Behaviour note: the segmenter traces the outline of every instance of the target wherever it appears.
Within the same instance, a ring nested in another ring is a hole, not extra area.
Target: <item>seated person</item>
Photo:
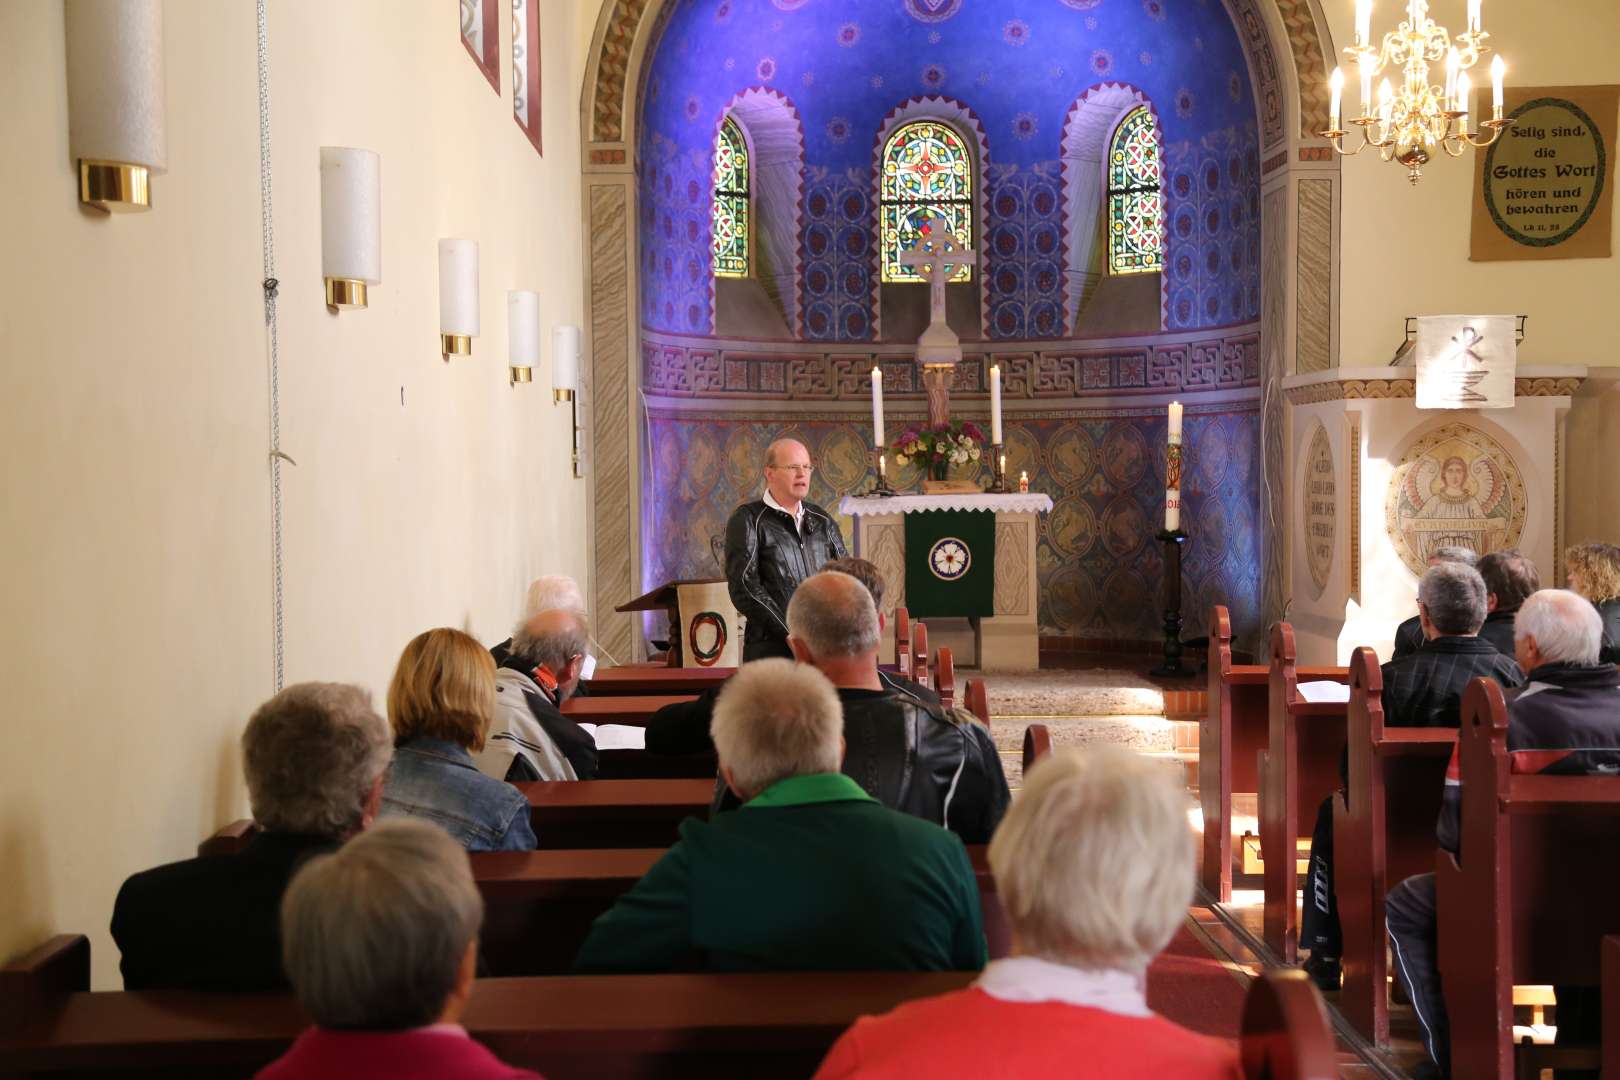
[[[1529,677],[1524,688],[1507,693],[1507,749],[1527,771],[1565,775],[1620,772],[1620,669],[1599,660],[1604,623],[1592,605],[1573,591],[1543,590],[1524,601],[1515,622],[1518,661]],[[1419,1017],[1425,1045],[1434,1063],[1428,1075],[1446,1075],[1449,1063],[1449,1027],[1437,968],[1436,881],[1433,873],[1411,876],[1391,890],[1386,901],[1387,929],[1393,945],[1394,969]],[[1461,792],[1456,753],[1448,774],[1438,833],[1439,846],[1448,851],[1459,852]],[[1591,996],[1559,990],[1559,1042],[1585,1034],[1568,1023],[1575,999]]]
[[[297,866],[312,853],[329,850],[368,826],[375,815],[392,752],[389,730],[362,688],[337,683],[305,683],[288,687],[262,705],[250,719],[241,740],[245,782],[258,831],[240,853],[188,859],[133,875],[119,890],[111,922],[111,935],[121,951],[121,969],[127,990],[263,991],[286,988],[276,917],[282,895]]]
[[[1457,562],[1443,562],[1430,567],[1419,581],[1418,608],[1426,643],[1422,649],[1382,664],[1382,703],[1387,727],[1459,727],[1462,695],[1474,677],[1491,677],[1507,689],[1521,685],[1525,678],[1517,663],[1479,636],[1487,614],[1486,583],[1475,569]],[[1342,939],[1333,874],[1333,794],[1321,803],[1312,836],[1309,876],[1301,929],[1301,945],[1312,950],[1305,967],[1323,991],[1340,988]],[[1341,761],[1341,781],[1347,780],[1347,750]]]
[[[1392,659],[1398,659],[1421,648],[1426,642],[1419,616],[1413,616],[1400,624],[1395,634]],[[1470,548],[1458,546],[1446,546],[1435,549],[1428,559],[1427,564],[1430,568],[1447,562],[1476,567],[1478,555]]]
[[[842,769],[881,803],[947,827],[971,844],[987,843],[1011,798],[997,750],[987,729],[967,712],[946,710],[884,680],[877,664],[878,620],[870,592],[852,577],[835,571],[821,571],[800,584],[788,606],[789,646],[799,662],[819,669],[831,679],[843,704],[845,736],[848,746]],[[717,792],[716,809],[727,809],[734,801],[722,785]],[[649,731],[649,750],[655,736]]]
[[[413,816],[434,822],[470,851],[530,850],[536,847],[527,799],[520,791],[479,771],[471,755],[482,750],[495,712],[496,688],[494,659],[474,638],[458,630],[443,627],[419,635],[405,647],[388,692],[388,713],[395,737],[395,758],[381,796],[383,816]]]
[[[773,658],[747,664],[727,684],[716,705],[713,727],[721,774],[744,805],[707,822],[689,817],[680,828],[680,840],[594,925],[575,960],[574,970],[585,974],[693,970],[978,970],[986,955],[975,875],[960,839],[935,825],[883,807],[838,769],[844,746],[840,698],[826,676],[807,666]]]
[[[495,719],[482,750],[474,756],[478,769],[497,780],[518,781],[592,779],[596,776],[597,750],[593,735],[560,713],[560,705],[578,686],[588,638],[585,621],[576,611],[552,607],[528,618],[515,629],[497,669]]]
[[[1602,619],[1603,629],[1600,658],[1603,662],[1620,664],[1620,547],[1605,543],[1588,543],[1570,547],[1566,553],[1569,588],[1592,603]]]
[[[524,622],[545,611],[556,609],[571,611],[579,615],[582,620],[587,617],[587,607],[581,588],[573,578],[567,575],[542,575],[531,582],[526,591],[522,618]],[[513,641],[509,638],[490,650],[497,664],[502,664],[509,653]]]
[[[464,850],[443,831],[424,822],[397,819],[383,823],[334,854],[315,857],[297,874],[287,891],[281,913],[285,965],[301,1005],[314,1022],[282,1057],[257,1074],[261,1080],[343,1077],[352,1080],[410,1080],[449,1077],[489,1080],[538,1079],[535,1073],[506,1066],[457,1024],[472,989],[483,906]]]
[[[1241,1075],[1235,1051],[1221,1041],[1188,1031],[1150,1012],[1144,995],[1147,967],[1184,921],[1193,898],[1195,854],[1183,790],[1163,765],[1120,748],[1101,747],[1059,753],[1035,766],[988,849],[998,893],[1013,929],[1013,956],[991,962],[970,988],[901,1005],[883,1016],[861,1018],[832,1046],[816,1080],[896,1080],[932,1076],[1124,1077],[1236,1078]]]
[[[1534,563],[1516,550],[1509,549],[1490,553],[1480,558],[1477,567],[1487,590],[1487,616],[1478,635],[1506,657],[1515,655],[1513,632],[1514,618],[1524,600],[1540,588],[1539,575]]]
[[[645,746],[649,752],[669,755],[696,754],[711,751],[713,745],[709,735],[709,725],[719,688],[705,691],[694,700],[664,706],[655,713],[646,727]],[[876,565],[865,559],[846,557],[828,562],[821,569],[847,573],[863,584],[871,595],[876,609],[880,638],[886,625],[883,606],[886,583]],[[935,706],[942,705],[937,693],[897,673],[883,670],[880,666],[877,677],[885,687],[915,696]]]

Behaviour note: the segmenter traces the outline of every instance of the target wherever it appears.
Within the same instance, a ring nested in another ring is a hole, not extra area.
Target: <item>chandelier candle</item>
[[[1168,441],[1166,485],[1165,532],[1170,533],[1178,532],[1181,503],[1180,492],[1182,464],[1182,429],[1183,407],[1179,402],[1171,402],[1168,411]]]

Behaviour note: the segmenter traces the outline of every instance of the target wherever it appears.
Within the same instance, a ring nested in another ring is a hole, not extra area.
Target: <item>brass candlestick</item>
[[[990,493],[1002,494],[1009,493],[1006,482],[1005,459],[1005,443],[994,443],[990,446],[992,458],[992,484],[989,489]]]

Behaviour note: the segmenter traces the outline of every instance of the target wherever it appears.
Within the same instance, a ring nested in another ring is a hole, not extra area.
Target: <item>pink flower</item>
[[[963,434],[967,435],[976,440],[983,441],[984,437],[982,430],[970,421],[963,424]]]

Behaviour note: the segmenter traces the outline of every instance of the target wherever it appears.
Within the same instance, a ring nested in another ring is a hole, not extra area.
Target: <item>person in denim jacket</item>
[[[382,815],[417,817],[440,826],[470,852],[534,849],[537,841],[530,825],[528,800],[515,787],[480,773],[471,755],[482,750],[495,711],[496,689],[494,660],[475,638],[455,629],[438,628],[419,635],[405,647],[388,692],[387,711],[395,736],[395,759],[382,793]]]

